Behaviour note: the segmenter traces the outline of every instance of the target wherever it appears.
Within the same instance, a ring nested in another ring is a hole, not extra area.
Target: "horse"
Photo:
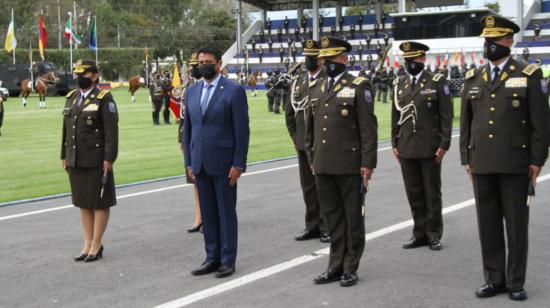
[[[248,85],[251,87],[252,93],[253,96],[257,96],[256,91],[257,80],[258,80],[261,73],[259,69],[252,74],[251,75],[248,81]]]
[[[38,77],[36,83],[35,90],[39,95],[39,109],[46,109],[46,100],[45,102],[48,86],[51,85],[55,85],[59,79],[53,70],[49,72],[45,73]],[[20,90],[21,88],[22,102],[22,106],[26,107],[28,97],[32,90],[32,84],[30,79],[24,79],[21,83]]]
[[[137,75],[138,76],[134,76],[129,79],[129,91],[131,94],[131,98],[132,102],[135,102],[136,100],[135,95],[134,95],[137,90],[142,87],[146,87],[145,80],[144,78]]]

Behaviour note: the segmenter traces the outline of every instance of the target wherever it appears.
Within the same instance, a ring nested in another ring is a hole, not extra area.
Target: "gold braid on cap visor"
[[[318,49],[308,48],[304,48],[302,54],[308,56],[318,56],[320,52],[320,50]]]
[[[324,48],[320,50],[319,58],[326,57],[330,57],[338,55],[341,53],[346,51],[348,49],[345,47],[334,47],[332,48]]]
[[[514,33],[514,30],[509,28],[484,28],[480,37],[488,37],[490,38],[495,37],[499,37]]]
[[[75,73],[83,73],[86,69],[90,67],[89,65],[78,65],[80,66],[76,66],[73,71]]]
[[[423,56],[425,55],[425,51],[419,50],[415,51],[409,52],[404,52],[403,54],[403,58],[414,58],[418,57]]]

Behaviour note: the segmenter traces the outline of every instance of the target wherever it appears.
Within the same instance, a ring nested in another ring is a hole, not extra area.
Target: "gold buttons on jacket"
[[[494,111],[497,109],[494,107],[490,107],[490,111]]]
[[[491,119],[489,122],[490,125],[493,125],[494,123]]]
[[[492,93],[491,96],[491,98],[495,98],[496,97],[495,93]]]
[[[329,106],[328,102],[326,105],[325,103],[325,107],[328,107]]]
[[[324,119],[327,119],[329,117],[326,115],[325,114]]]
[[[512,105],[514,108],[518,108],[520,105],[520,101],[516,99],[512,101]]]
[[[325,127],[324,126],[323,131],[327,131],[327,128]]]
[[[326,139],[325,141],[323,138],[322,143],[326,143]]]
[[[488,138],[489,137],[491,139],[495,136],[493,134],[489,134]]]
[[[349,113],[350,112],[346,109],[344,109],[341,111],[341,115],[345,117],[347,117]]]

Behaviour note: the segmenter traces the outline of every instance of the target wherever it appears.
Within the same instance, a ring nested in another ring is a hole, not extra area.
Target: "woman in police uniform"
[[[84,236],[84,246],[80,254],[74,261],[92,262],[99,260],[103,255],[102,238],[109,220],[110,208],[116,204],[115,188],[113,173],[113,164],[117,158],[118,140],[118,117],[117,108],[112,96],[107,90],[101,90],[96,87],[99,77],[99,71],[94,61],[77,61],[73,72],[77,74],[78,88],[68,93],[63,115],[63,122],[61,156],[62,166],[68,173],[71,187],[73,204],[80,209],[81,222]]]

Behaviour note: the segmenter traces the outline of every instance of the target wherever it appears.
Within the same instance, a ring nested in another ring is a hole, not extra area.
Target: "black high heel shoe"
[[[194,226],[186,231],[189,233],[195,233],[200,231],[202,227],[202,223],[198,224],[200,225]]]
[[[98,252],[94,255],[88,254],[83,261],[87,263],[97,261],[102,258],[103,253],[104,249],[104,248],[102,245]]]
[[[74,261],[78,262],[81,261],[85,260],[88,255],[89,254],[83,253],[82,254],[75,258],[74,257]]]

